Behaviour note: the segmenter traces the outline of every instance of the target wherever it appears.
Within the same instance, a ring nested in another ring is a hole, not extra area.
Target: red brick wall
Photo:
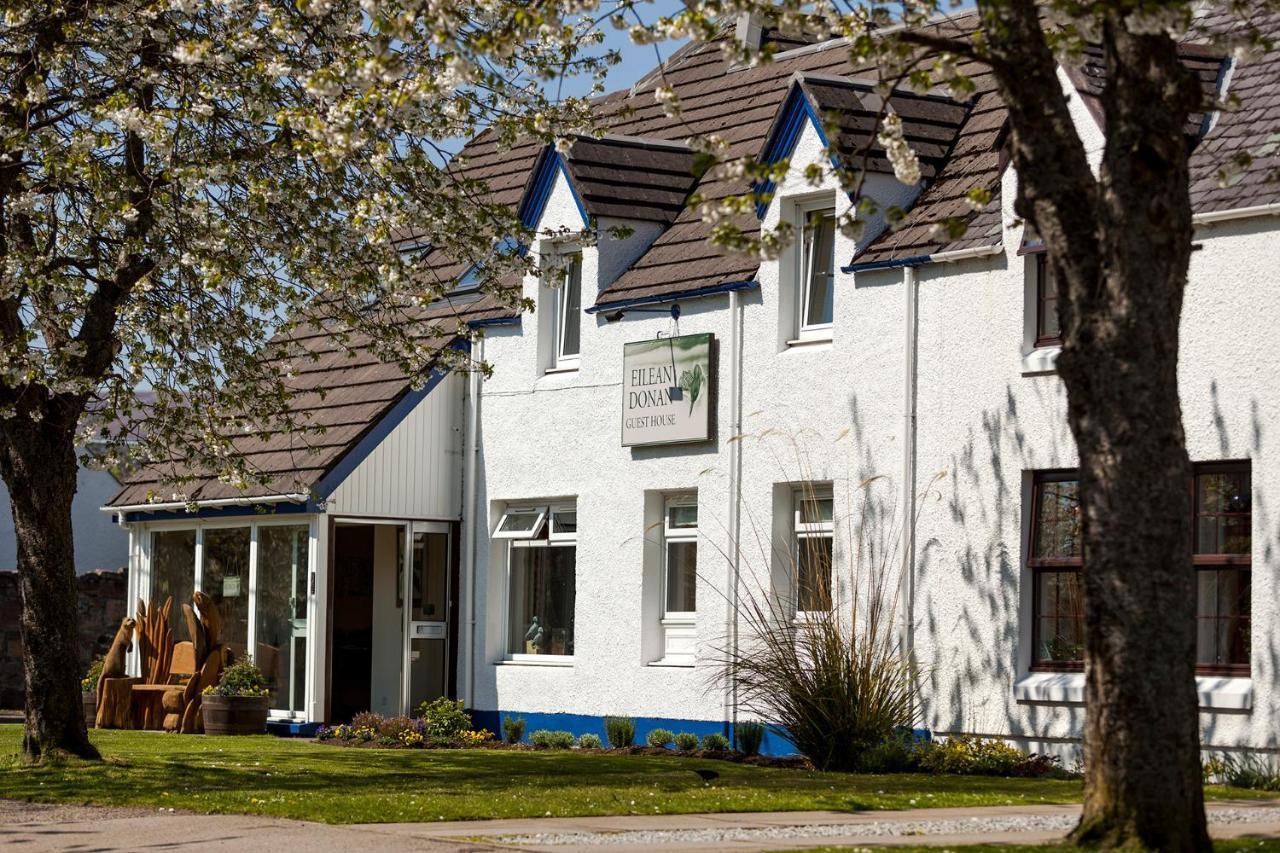
[[[91,659],[106,652],[126,611],[126,573],[124,569],[113,571],[96,571],[77,576],[80,647],[77,671],[83,673]],[[0,709],[21,709],[24,703],[17,574],[12,571],[0,571]]]

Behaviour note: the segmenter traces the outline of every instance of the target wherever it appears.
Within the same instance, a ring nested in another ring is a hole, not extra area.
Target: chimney
[[[754,53],[760,49],[764,33],[764,24],[760,16],[745,12],[740,12],[736,24],[735,39],[743,50]]]

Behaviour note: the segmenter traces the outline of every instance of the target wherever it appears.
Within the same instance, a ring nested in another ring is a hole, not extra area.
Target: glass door
[[[278,716],[293,716],[302,713],[305,699],[310,528],[309,524],[269,525],[258,526],[257,557],[255,661],[268,680],[271,711]]]
[[[405,652],[404,675],[407,712],[414,714],[420,703],[448,695],[449,648],[451,543],[448,525],[443,523],[415,522],[411,527],[404,593],[407,642]]]

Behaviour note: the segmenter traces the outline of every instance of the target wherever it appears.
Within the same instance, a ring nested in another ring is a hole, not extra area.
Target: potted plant
[[[82,691],[82,706],[87,728],[93,728],[96,724],[97,698],[97,690],[104,662],[100,655],[92,661],[85,676],[81,681]]]
[[[269,705],[267,680],[261,671],[250,661],[245,660],[235,663],[224,670],[217,685],[206,688],[202,695],[201,714],[205,733],[209,735],[265,734]]]

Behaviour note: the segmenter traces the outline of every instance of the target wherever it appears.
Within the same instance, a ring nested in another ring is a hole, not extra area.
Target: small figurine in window
[[[545,628],[541,623],[538,616],[534,615],[525,636],[525,641],[526,653],[533,654],[538,654],[545,640]]]

